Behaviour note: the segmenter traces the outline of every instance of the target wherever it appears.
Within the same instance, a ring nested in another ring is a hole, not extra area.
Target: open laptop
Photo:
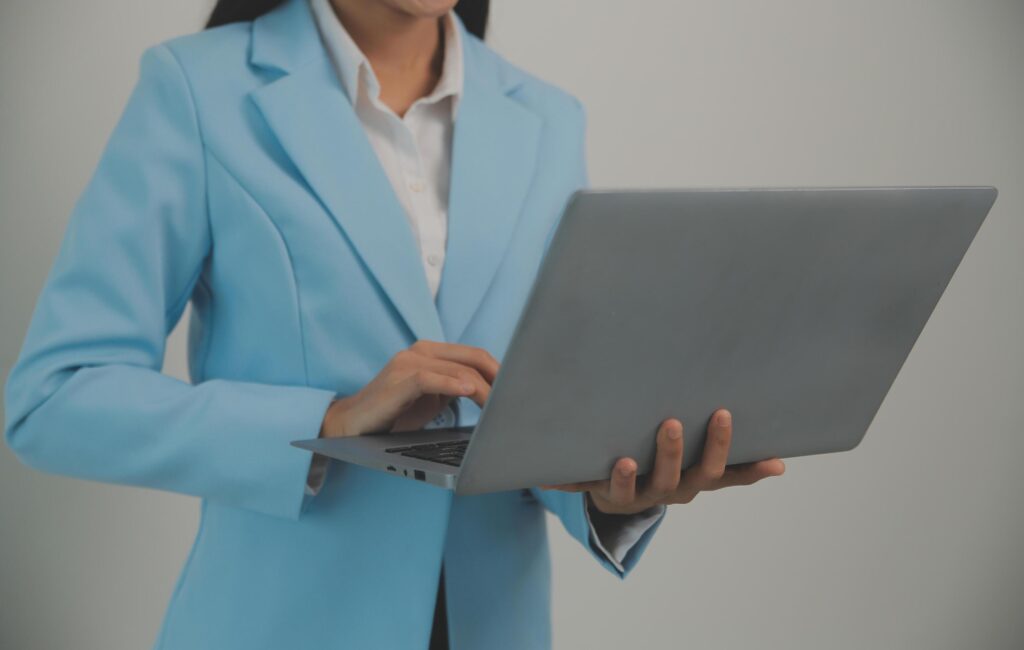
[[[607,478],[615,461],[625,455],[637,460],[641,474],[652,468],[657,427],[665,418],[677,417],[685,423],[684,469],[699,460],[709,416],[719,406],[730,408],[735,422],[729,464],[848,450],[858,445],[995,199],[997,191],[989,186],[924,188],[773,189],[577,192],[566,208],[513,335],[491,393],[475,427],[296,441],[294,445],[334,458],[471,494]]]

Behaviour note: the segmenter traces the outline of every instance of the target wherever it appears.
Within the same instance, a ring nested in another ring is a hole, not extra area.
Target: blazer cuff
[[[629,515],[611,515],[600,512],[593,506],[588,498],[584,494],[584,510],[590,533],[590,542],[594,549],[606,558],[622,577],[628,572],[627,559],[633,550],[642,550],[638,547],[643,539],[645,547],[648,536],[661,520],[666,512],[666,505],[657,505],[641,512]]]

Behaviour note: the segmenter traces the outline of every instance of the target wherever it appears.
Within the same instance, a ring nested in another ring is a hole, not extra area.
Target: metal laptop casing
[[[722,405],[735,416],[729,464],[847,450],[859,444],[900,369],[994,201],[996,189],[982,188],[788,189],[578,192],[567,208],[506,353],[502,369],[472,439],[457,480],[457,492],[467,494],[608,477],[616,458],[635,457],[642,473],[652,468],[656,428],[663,419],[674,416],[684,422],[684,468],[700,459],[709,414]]]
[[[389,433],[371,434],[342,438],[322,438],[292,442],[296,446],[337,459],[454,490],[459,468],[445,464],[402,456],[395,453],[388,453],[387,449],[411,445],[469,439],[472,427],[454,428],[436,429]]]

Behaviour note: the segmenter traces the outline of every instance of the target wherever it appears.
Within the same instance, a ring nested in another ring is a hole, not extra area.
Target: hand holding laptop
[[[566,491],[588,491],[592,505],[605,514],[631,514],[641,512],[655,505],[685,504],[691,502],[700,492],[741,485],[750,485],[763,479],[784,474],[785,466],[781,459],[776,458],[726,467],[732,436],[732,419],[729,410],[719,408],[713,415],[708,426],[708,434],[700,462],[685,471],[681,470],[683,455],[683,422],[671,417],[662,423],[657,434],[657,452],[652,473],[638,482],[636,460],[624,457],[616,462],[610,479],[546,487]]]

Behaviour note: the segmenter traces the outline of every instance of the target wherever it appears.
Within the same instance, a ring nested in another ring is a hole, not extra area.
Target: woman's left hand
[[[637,485],[637,462],[631,458],[621,458],[613,466],[611,479],[545,487],[551,489],[575,492],[586,491],[593,505],[602,512],[609,514],[634,514],[660,504],[688,504],[701,492],[739,485],[750,485],[768,477],[782,475],[786,469],[783,461],[777,458],[726,467],[732,434],[732,418],[728,410],[718,409],[709,422],[706,441],[700,462],[683,472],[681,468],[683,453],[683,424],[677,419],[667,419],[661,424],[657,436],[657,450],[654,468],[641,484]]]

